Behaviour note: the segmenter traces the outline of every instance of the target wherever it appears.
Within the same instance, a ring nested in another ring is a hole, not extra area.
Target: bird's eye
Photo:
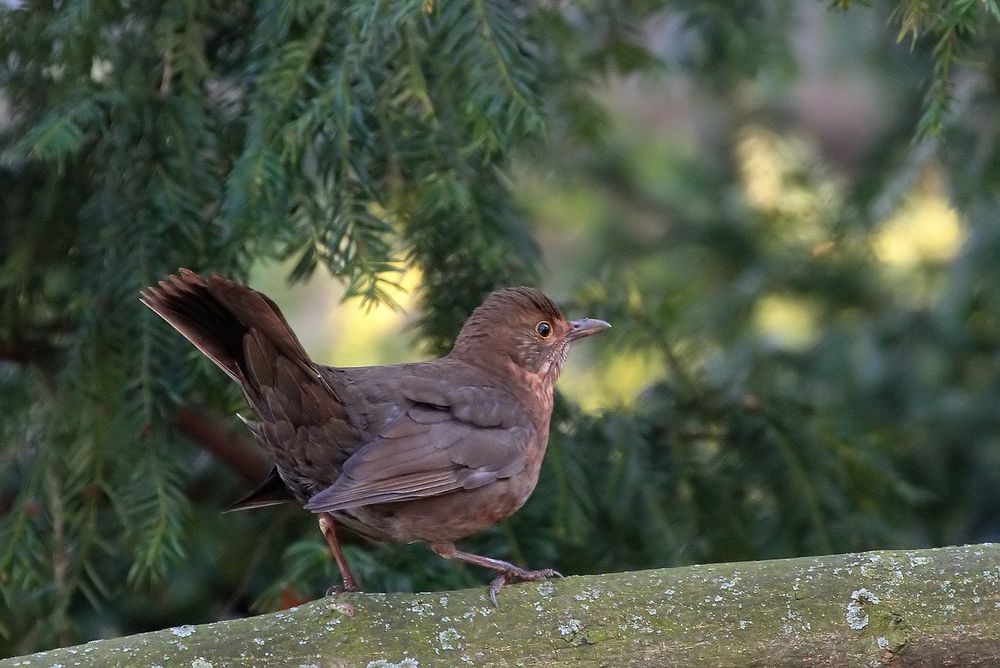
[[[547,338],[551,335],[552,331],[551,324],[547,321],[540,321],[535,328],[537,334],[543,338]]]

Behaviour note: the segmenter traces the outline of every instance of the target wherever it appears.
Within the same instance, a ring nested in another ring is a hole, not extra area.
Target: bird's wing
[[[413,404],[383,428],[375,438],[361,448],[345,462],[342,474],[334,484],[311,498],[305,507],[316,512],[327,512],[374,504],[396,502],[438,495],[461,489],[473,489],[516,474],[525,467],[525,451],[536,434],[528,413],[512,395],[498,388],[479,386],[448,387],[444,381],[411,375],[401,380],[402,395]]]

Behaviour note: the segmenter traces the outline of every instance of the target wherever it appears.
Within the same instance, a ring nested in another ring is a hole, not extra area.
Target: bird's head
[[[510,360],[519,368],[553,382],[558,378],[572,341],[603,331],[612,325],[604,321],[595,319],[568,320],[551,300],[539,291],[526,287],[499,289],[490,294],[465,322],[451,354],[478,365],[504,363]]]

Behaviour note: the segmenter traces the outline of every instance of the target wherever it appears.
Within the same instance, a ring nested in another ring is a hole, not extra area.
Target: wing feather
[[[305,507],[316,512],[327,512],[374,504],[397,502],[438,495],[462,489],[474,489],[514,475],[525,466],[525,449],[536,435],[526,411],[509,393],[494,387],[464,387],[449,389],[439,378],[405,377],[401,384],[404,395],[415,404],[386,425],[375,438],[355,452],[345,463],[342,474],[334,484],[312,497]]]

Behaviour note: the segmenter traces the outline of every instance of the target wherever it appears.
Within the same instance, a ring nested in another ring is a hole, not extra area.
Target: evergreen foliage
[[[549,180],[557,193],[584,192],[601,203],[592,256],[577,258],[575,304],[616,323],[610,353],[646,353],[667,369],[633,403],[592,416],[561,400],[543,479],[532,501],[513,520],[477,539],[476,547],[498,557],[581,572],[989,539],[998,532],[1000,295],[996,128],[1000,5],[994,0],[905,0],[887,8],[850,8],[881,23],[872,58],[896,110],[846,184],[834,188],[823,160],[763,131],[748,135],[756,119],[781,116],[780,84],[794,76],[795,3],[677,2],[318,1],[116,3],[108,0],[70,0],[0,9],[0,646],[13,654],[110,634],[213,619],[320,593],[333,579],[332,564],[309,516],[296,509],[218,516],[241,486],[226,469],[181,433],[177,415],[184,406],[230,416],[242,403],[226,379],[136,301],[138,290],[181,266],[241,278],[260,260],[292,260],[289,279],[302,280],[319,268],[342,278],[351,297],[382,303],[405,265],[421,269],[419,338],[430,351],[445,351],[468,311],[493,287],[541,280],[541,255],[523,211],[538,205],[537,182]],[[876,225],[930,165],[942,172],[969,233],[955,261],[926,264],[902,279],[887,274],[870,248]],[[667,72],[689,79],[695,104],[707,110],[704,136],[666,150],[615,119],[597,92],[609,75]],[[346,555],[370,589],[440,588],[477,583],[483,578],[413,547],[350,545]],[[747,205],[734,159],[746,141],[761,141],[790,155],[779,185],[798,194],[793,204]],[[775,346],[750,325],[764,303],[775,297],[796,301],[814,315],[818,336],[801,346]],[[671,37],[667,46],[648,40],[657,30]]]

